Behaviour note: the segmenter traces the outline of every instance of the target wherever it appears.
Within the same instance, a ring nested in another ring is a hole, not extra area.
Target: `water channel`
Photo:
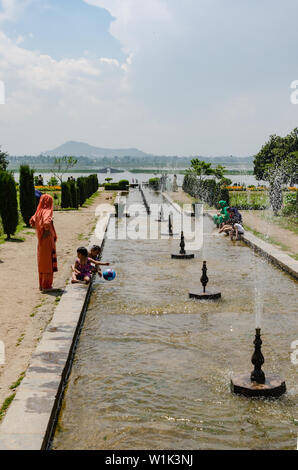
[[[204,247],[194,260],[172,260],[170,254],[179,250],[179,240],[106,240],[102,259],[108,260],[118,273],[116,279],[109,283],[97,278],[77,350],[53,443],[55,449],[295,449],[297,444],[297,366],[290,361],[291,343],[298,338],[297,317],[297,283],[241,242],[233,243],[218,234],[211,220],[204,216]],[[252,371],[251,361],[256,315],[261,317],[264,361],[264,371],[280,374],[286,381],[288,393],[278,400],[249,399],[231,394],[229,386],[232,373]],[[202,302],[188,299],[188,290],[199,288],[203,256],[208,262],[209,287],[221,288],[222,298],[219,302]],[[138,190],[132,190],[128,199],[128,205],[142,201]],[[147,192],[150,202],[161,203],[161,196]]]

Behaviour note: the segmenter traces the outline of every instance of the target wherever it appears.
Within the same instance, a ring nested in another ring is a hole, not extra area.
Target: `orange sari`
[[[53,273],[58,271],[57,270],[56,245],[57,237],[53,222],[53,197],[45,193],[41,198],[35,214],[30,220],[30,225],[36,229],[38,241],[38,246],[37,253],[40,289],[51,289],[53,282]]]

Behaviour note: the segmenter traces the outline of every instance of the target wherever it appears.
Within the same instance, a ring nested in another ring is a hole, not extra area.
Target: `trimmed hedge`
[[[129,185],[129,181],[124,179],[125,180],[121,180],[118,182],[118,186],[119,185],[121,189],[126,190]]]
[[[229,192],[226,188],[222,187],[220,183],[217,183],[215,179],[209,179],[201,180],[195,175],[191,174],[187,174],[184,178],[183,185],[183,190],[192,196],[204,202],[210,206],[214,206],[219,208],[218,203],[221,200],[225,200],[229,205]]]
[[[3,230],[9,240],[12,237],[10,236],[15,234],[18,224],[19,219],[18,214],[17,192],[16,188],[16,184],[13,176],[10,172],[0,171],[0,213],[2,221]]]
[[[160,178],[156,177],[157,178],[153,178],[149,179],[149,187],[150,187],[155,190],[158,191],[160,188]]]
[[[73,207],[72,204],[71,190],[70,183],[68,182],[63,182],[61,186],[61,208],[69,208]]]
[[[104,186],[105,190],[116,190],[118,191],[123,190],[127,191],[129,188],[129,181],[127,180],[120,180],[119,182],[115,183],[105,183]]]
[[[82,206],[89,197],[98,191],[99,186],[98,179],[96,174],[85,177],[81,177],[76,180],[78,181],[71,181],[62,183],[61,208],[72,208],[76,209],[80,206]]]
[[[34,170],[30,169],[29,165],[20,165],[20,181],[19,185],[20,201],[20,208],[23,220],[28,228],[30,226],[29,222],[31,217],[33,216],[36,210],[36,203],[34,181]]]

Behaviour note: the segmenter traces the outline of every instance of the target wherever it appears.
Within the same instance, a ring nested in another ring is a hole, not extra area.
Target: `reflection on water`
[[[224,237],[218,237],[211,221],[205,217],[204,255],[208,262],[209,286],[220,287],[223,299],[217,303],[202,303],[188,299],[188,290],[199,285],[202,263],[200,253],[195,261],[171,260],[170,253],[179,248],[177,240],[150,241],[106,241],[104,259],[109,260],[117,271],[117,279],[110,283],[97,280],[80,340],[54,441],[54,449],[295,449],[297,436],[297,367],[290,363],[291,342],[298,338],[295,295],[296,283],[285,274],[254,254],[252,250],[238,242],[233,244]],[[250,372],[253,367],[250,361],[253,349],[255,318],[255,262],[263,277],[260,286],[263,304],[262,325],[263,336],[264,370],[282,374],[286,380],[288,393],[277,401],[251,400],[230,394],[229,379],[233,372]],[[141,197],[134,191],[132,200]]]

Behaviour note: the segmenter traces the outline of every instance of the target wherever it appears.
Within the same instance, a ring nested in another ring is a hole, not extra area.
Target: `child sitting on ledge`
[[[76,259],[75,263],[72,267],[72,278],[71,282],[74,283],[89,284],[92,276],[93,267],[92,264],[98,265],[102,263],[99,262],[88,257],[88,250],[84,247],[80,247],[77,251],[78,258]]]
[[[233,240],[233,237],[236,236],[236,240],[240,240],[241,239],[241,235],[244,235],[245,231],[243,227],[240,223],[234,223],[231,231],[230,232],[230,239]]]
[[[92,264],[95,260],[96,261],[98,262],[93,271],[98,273],[99,277],[103,277],[102,276],[101,270],[99,266],[108,266],[111,264],[107,262],[101,262],[100,259],[100,254],[101,250],[99,246],[97,245],[93,245],[88,255],[91,260]]]

